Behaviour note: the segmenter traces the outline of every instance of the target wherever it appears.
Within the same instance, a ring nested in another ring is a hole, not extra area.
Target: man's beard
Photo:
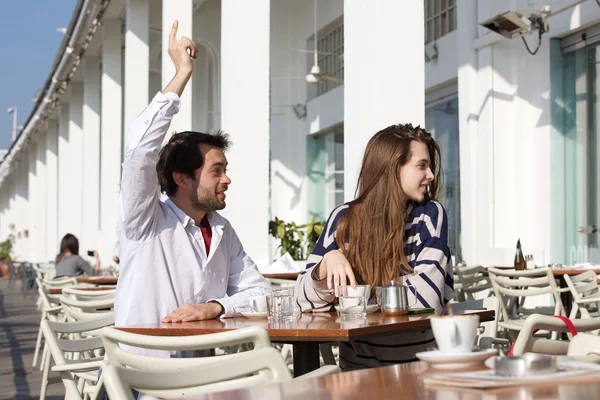
[[[215,193],[211,193],[210,191],[203,188],[198,185],[194,185],[193,190],[190,194],[190,198],[191,202],[193,208],[200,211],[209,212],[220,210],[224,209],[226,205],[225,200],[220,200]],[[200,195],[198,195],[198,189],[200,189]]]

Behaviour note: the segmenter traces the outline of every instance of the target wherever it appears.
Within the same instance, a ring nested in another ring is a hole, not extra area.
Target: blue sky
[[[0,149],[9,148],[11,144],[12,126],[12,115],[7,114],[6,109],[16,105],[18,109],[18,125],[23,125],[32,111],[34,104],[32,100],[38,90],[42,88],[50,72],[59,46],[64,36],[55,29],[68,25],[76,4],[77,0],[2,0],[2,11],[0,15],[0,52],[1,56],[0,69]]]

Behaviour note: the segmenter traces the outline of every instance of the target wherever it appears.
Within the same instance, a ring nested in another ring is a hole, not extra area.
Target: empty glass
[[[294,310],[293,301],[293,288],[286,288],[284,289],[279,289],[273,290],[273,294],[267,297],[267,308],[269,320],[277,321],[288,320],[292,320]]]
[[[346,286],[340,286],[338,291],[339,295],[339,311],[342,320],[361,319],[366,318],[366,308],[370,295],[371,289],[370,285],[350,285]]]

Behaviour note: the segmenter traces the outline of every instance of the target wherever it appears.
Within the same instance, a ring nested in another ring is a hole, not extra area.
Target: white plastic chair
[[[62,308],[59,301],[55,298],[49,296],[46,287],[42,284],[38,285],[38,290],[40,302],[40,308],[42,312],[40,322],[40,326],[38,332],[32,365],[34,367],[36,366],[42,342],[41,322],[47,319],[53,321],[64,320],[64,316],[61,316],[62,312]],[[42,366],[44,363],[44,357],[48,354],[45,350],[41,364]]]
[[[101,338],[87,334],[114,324],[114,315],[109,315],[95,320],[79,322],[63,322],[43,321],[41,325],[45,340],[52,356],[46,359],[49,367],[51,357],[55,364],[51,370],[59,373],[66,390],[65,397],[71,399],[82,399],[87,396],[92,400],[97,398],[103,394],[102,380],[99,376],[99,371],[106,364],[103,358],[103,344]],[[43,375],[40,399],[45,398],[46,389],[48,381],[48,373]]]
[[[464,297],[465,301],[471,300],[475,300],[474,294],[477,294],[481,292],[487,292],[485,297],[491,295],[492,291],[492,285],[487,273],[482,266],[473,266],[467,267],[454,267],[454,272],[459,281],[461,290]]]
[[[536,330],[544,330],[554,332],[567,332],[569,337],[571,337],[570,332],[566,324],[560,319],[551,316],[536,314],[531,314],[525,321],[514,344],[513,351],[513,355],[520,355],[529,352],[558,355],[566,355],[569,347],[569,341],[563,341],[534,337],[533,335]],[[590,318],[586,319],[570,320],[579,334],[574,337],[578,337],[580,332],[588,332],[600,329],[600,318]]]
[[[596,335],[586,334],[577,334],[569,343],[567,354],[569,356],[583,356],[596,355],[600,356],[600,337]]]
[[[244,360],[236,358],[242,356],[249,357],[263,349],[273,349],[267,333],[263,328],[253,326],[219,333],[179,337],[170,337],[141,335],[123,331],[113,328],[104,328],[101,334],[110,364],[122,367],[128,367],[142,371],[153,372],[162,372],[208,364],[212,365],[216,368],[220,368],[221,363],[231,359]],[[185,358],[164,358],[141,355],[123,350],[119,345],[125,345],[145,349],[175,351],[206,350],[250,343],[252,348],[246,352],[207,357]],[[326,365],[301,377],[321,376],[341,371],[337,366]],[[240,387],[247,387],[254,380],[244,381],[239,381]],[[277,352],[279,362],[286,364],[278,351]],[[291,379],[289,371],[286,366],[286,370]]]
[[[545,313],[556,315],[566,316],[555,279],[550,268],[544,268],[520,271],[489,268],[488,272],[491,280],[495,295],[500,301],[500,317],[498,323],[499,326],[507,331],[509,337],[515,339],[516,334],[520,331],[527,316],[534,313]],[[550,309],[541,308],[529,309],[519,308],[518,305],[525,297],[543,295],[550,294],[554,297],[555,306]],[[556,333],[553,333],[553,338],[556,338]]]
[[[581,315],[581,318],[590,318],[591,316],[586,306],[592,304],[596,304],[597,310],[600,310],[600,294],[597,281],[597,274],[593,271],[587,271],[583,273],[572,277],[568,275],[564,275],[565,281],[573,298],[573,302],[569,318],[576,318],[578,313]]]
[[[213,363],[199,363],[176,369],[167,370],[158,368],[152,371],[128,368],[110,363],[103,371],[104,384],[110,399],[133,399],[132,388],[144,394],[161,398],[190,396],[205,393],[245,388],[279,382],[286,382],[292,379],[285,363],[277,350],[269,346],[258,350],[239,353]]]

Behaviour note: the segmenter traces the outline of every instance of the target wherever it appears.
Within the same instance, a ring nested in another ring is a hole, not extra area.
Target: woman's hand
[[[318,267],[317,273],[320,279],[327,278],[327,285],[329,289],[334,289],[334,293],[337,298],[338,295],[338,287],[348,285],[346,284],[357,285],[356,279],[351,266],[344,255],[338,250],[333,250],[327,253],[326,253]]]

